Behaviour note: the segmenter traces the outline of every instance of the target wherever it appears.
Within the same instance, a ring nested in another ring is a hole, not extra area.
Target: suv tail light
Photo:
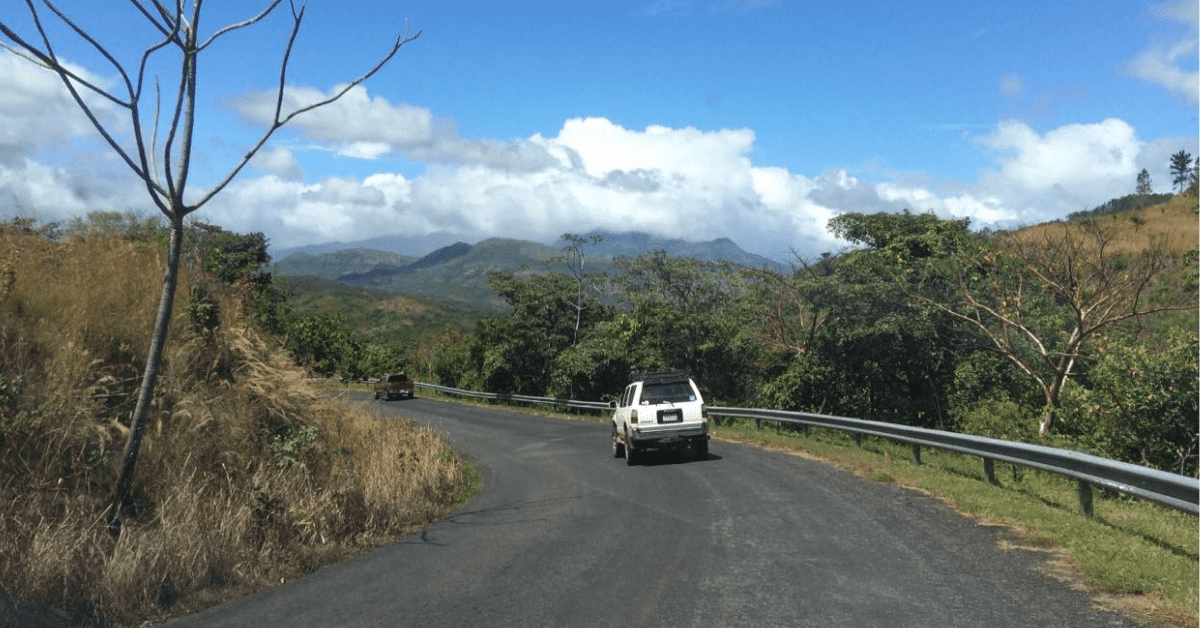
[[[706,405],[701,405],[701,411],[702,419],[706,421],[707,421],[709,417],[707,407]]]
[[[638,414],[636,409],[635,409],[631,411],[631,415],[630,422],[635,424],[638,423]]]

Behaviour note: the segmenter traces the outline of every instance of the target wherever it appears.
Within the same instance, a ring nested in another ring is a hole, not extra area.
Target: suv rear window
[[[398,375],[389,375],[387,378],[387,382],[392,383],[404,382],[408,381],[407,375],[402,374]]]
[[[664,383],[644,384],[640,402],[644,404],[653,404],[692,401],[696,400],[695,394],[688,382],[672,382]]]

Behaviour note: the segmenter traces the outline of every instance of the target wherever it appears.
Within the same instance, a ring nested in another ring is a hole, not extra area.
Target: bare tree
[[[950,279],[956,289],[951,297],[927,298],[928,302],[982,333],[988,350],[1000,356],[1033,379],[1044,394],[1045,410],[1039,422],[1039,433],[1045,435],[1051,428],[1063,385],[1074,375],[1088,342],[1100,332],[1127,320],[1159,312],[1197,309],[1195,281],[1183,281],[1171,286],[1162,280],[1182,264],[1158,243],[1137,251],[1121,251],[1111,236],[1096,220],[1084,223],[1052,224],[1033,230],[1008,234],[957,266]]]
[[[129,501],[145,419],[158,378],[178,280],[185,218],[221,192],[279,129],[300,114],[331,104],[382,69],[404,45],[421,35],[410,35],[407,26],[373,67],[323,100],[285,113],[283,103],[290,57],[305,15],[306,5],[289,0],[292,25],[279,68],[273,119],[258,139],[217,183],[191,203],[184,202],[192,155],[200,54],[224,36],[252,26],[264,20],[282,4],[282,0],[272,0],[259,14],[220,28],[202,38],[199,27],[203,0],[128,0],[156,34],[154,41],[143,50],[136,68],[126,68],[92,32],[88,32],[49,0],[42,0],[45,9],[104,58],[120,78],[116,88],[110,90],[87,80],[60,58],[42,20],[43,16],[34,0],[25,0],[38,39],[21,37],[7,22],[0,20],[0,33],[12,43],[0,43],[7,49],[58,75],[74,100],[107,143],[143,182],[151,199],[166,218],[170,231],[168,255],[160,300],[137,405],[131,417],[129,434],[109,516],[113,528],[119,524],[119,514]],[[158,55],[167,55],[178,65],[177,87],[167,104],[166,121],[162,119],[163,94],[155,76],[153,97],[147,98],[147,67]],[[129,117],[132,147],[119,141],[118,132],[101,121],[95,108],[83,96],[89,92],[124,110]]]
[[[549,261],[553,262],[564,261],[577,283],[577,290],[576,301],[572,305],[576,312],[576,316],[572,346],[577,346],[583,311],[587,308],[588,277],[585,271],[586,260],[585,245],[589,244],[595,245],[603,241],[603,236],[598,233],[586,238],[567,232],[561,238],[569,244],[562,248],[564,254],[553,258]]]

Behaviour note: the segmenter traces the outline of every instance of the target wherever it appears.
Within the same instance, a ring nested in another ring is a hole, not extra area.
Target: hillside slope
[[[367,273],[381,269],[389,269],[400,268],[415,262],[418,258],[373,249],[355,248],[320,254],[313,254],[302,252],[293,253],[274,264],[273,272],[283,276],[298,276],[305,275],[329,279],[336,279],[343,275],[354,273]]]
[[[157,306],[165,256],[153,239],[137,242],[94,235],[58,241],[17,225],[0,224],[0,499],[0,625],[10,625],[9,597],[27,609],[47,608],[58,625],[137,625],[263,589],[390,540],[449,512],[465,483],[463,467],[440,434],[410,421],[380,420],[362,408],[334,400],[253,329],[241,291],[185,264],[180,288],[206,284],[219,325],[207,328],[194,324],[186,297],[179,297],[135,477],[135,506],[114,537],[105,522]],[[46,625],[22,613],[15,625]]]

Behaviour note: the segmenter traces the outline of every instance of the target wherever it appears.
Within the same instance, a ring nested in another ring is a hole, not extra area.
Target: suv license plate
[[[682,412],[679,410],[675,410],[671,411],[664,411],[659,416],[659,423],[675,423],[682,422]]]

